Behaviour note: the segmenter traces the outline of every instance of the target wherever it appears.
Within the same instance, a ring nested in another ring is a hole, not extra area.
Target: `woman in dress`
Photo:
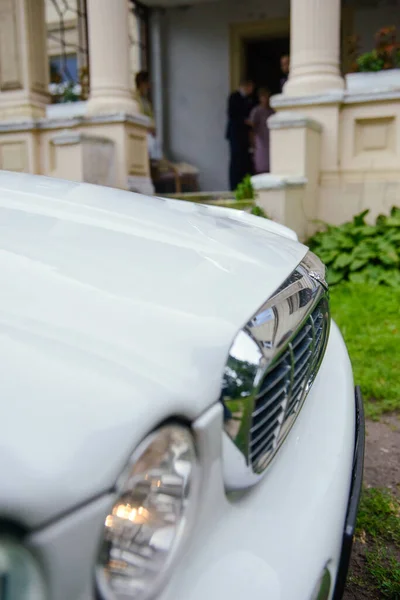
[[[250,114],[249,123],[253,129],[254,151],[253,157],[254,163],[254,168],[256,174],[269,172],[270,168],[269,151],[269,130],[267,124],[267,120],[274,112],[269,103],[270,93],[266,88],[261,88],[259,91],[259,105],[254,108]]]

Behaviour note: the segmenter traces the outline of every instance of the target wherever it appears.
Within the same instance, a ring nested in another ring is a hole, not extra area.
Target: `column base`
[[[46,116],[46,106],[49,101],[49,96],[46,94],[33,93],[29,94],[21,92],[6,92],[1,92],[0,101],[0,121],[22,121],[42,118]]]
[[[108,138],[92,134],[90,130],[84,133],[73,129],[69,130],[64,129],[54,135],[50,140],[52,148],[52,161],[54,168],[51,176],[74,181],[82,181],[93,184],[111,187],[116,187],[115,150],[115,143]]]
[[[309,73],[311,74],[294,75],[290,76],[283,89],[283,94],[289,96],[296,97],[305,95],[309,96],[314,94],[327,93],[334,91],[339,91],[345,89],[345,80],[338,74],[323,74]]]
[[[285,175],[273,175],[269,173],[255,176],[252,179],[253,186],[257,191],[257,205],[261,207],[271,219],[286,226],[295,231],[300,241],[307,240],[307,219],[304,211],[304,207],[306,195],[307,179],[305,177]]]
[[[0,169],[2,170],[20,173],[40,174],[40,161],[39,148],[37,142],[37,132],[32,121],[24,122],[19,121],[13,122],[9,122],[0,123]]]
[[[97,97],[92,97],[87,101],[86,112],[87,116],[103,115],[121,113],[131,115],[135,115],[139,113],[139,108],[135,100],[130,97],[125,98],[117,97],[106,97],[101,96]]]
[[[147,141],[148,118],[140,115],[134,116],[116,114],[107,116],[57,118],[35,120],[29,119],[0,122],[0,169],[40,174],[71,180],[88,182],[151,195],[155,192],[151,180]]]
[[[128,188],[130,191],[146,195],[154,195],[154,187],[150,177],[144,176],[128,176]]]

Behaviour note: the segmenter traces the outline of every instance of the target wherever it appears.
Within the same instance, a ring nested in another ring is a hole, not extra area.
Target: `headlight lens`
[[[31,553],[14,539],[4,538],[0,539],[0,596],[1,600],[43,600],[46,596],[44,581],[39,566]]]
[[[194,487],[197,479],[195,473],[197,466],[194,442],[189,430],[180,426],[173,425],[163,427],[147,438],[134,454],[118,486],[118,498],[105,521],[104,539],[101,550],[97,570],[97,580],[99,588],[104,598],[121,599],[141,599],[153,594],[170,567],[188,520],[188,510],[193,504]]]

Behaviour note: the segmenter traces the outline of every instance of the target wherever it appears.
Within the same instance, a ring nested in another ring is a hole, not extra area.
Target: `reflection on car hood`
[[[0,453],[0,514],[20,518],[33,527],[109,488],[132,449],[146,433],[164,419],[176,415],[194,419],[219,397],[222,372],[231,342],[238,330],[304,257],[306,248],[292,239],[267,230],[269,221],[184,202],[147,197],[123,191],[32,176],[0,174],[0,358],[2,387]]]

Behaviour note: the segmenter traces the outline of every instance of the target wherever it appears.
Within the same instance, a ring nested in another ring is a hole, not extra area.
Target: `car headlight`
[[[16,540],[9,538],[0,538],[0,596],[1,600],[10,600],[14,599],[23,600],[43,600],[46,596],[45,586],[40,568],[34,556]]]
[[[117,486],[118,498],[105,521],[104,536],[96,571],[98,588],[103,598],[116,600],[141,599],[153,595],[168,572],[186,531],[189,511],[193,506],[197,476],[197,462],[194,441],[189,429],[176,425],[167,425],[154,432],[139,446]]]

